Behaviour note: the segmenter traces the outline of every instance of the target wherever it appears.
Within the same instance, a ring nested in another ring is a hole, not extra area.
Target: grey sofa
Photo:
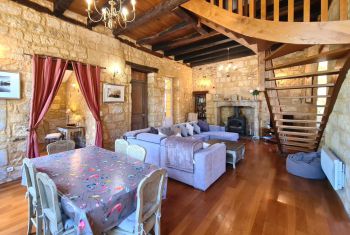
[[[194,138],[200,140],[196,146],[194,152],[194,172],[192,173],[187,172],[172,168],[168,168],[165,163],[166,155],[166,150],[165,143],[167,138],[168,137],[150,133],[150,128],[124,133],[124,138],[131,144],[136,144],[145,148],[147,153],[146,158],[146,162],[167,169],[168,175],[169,177],[187,184],[204,191],[220,177],[226,170],[226,146],[221,143],[212,145],[207,148],[203,148],[203,141],[206,141],[210,139],[228,140],[237,141],[239,137],[237,133],[227,133],[223,127],[215,126],[210,126],[210,131],[183,138]],[[185,123],[177,124],[174,126],[185,125]]]

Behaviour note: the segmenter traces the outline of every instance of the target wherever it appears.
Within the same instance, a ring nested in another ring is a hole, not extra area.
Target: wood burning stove
[[[241,135],[246,135],[246,118],[242,115],[240,113],[240,107],[236,106],[234,108],[234,115],[229,117],[228,116],[227,126],[226,128],[228,132],[233,132],[238,133]]]

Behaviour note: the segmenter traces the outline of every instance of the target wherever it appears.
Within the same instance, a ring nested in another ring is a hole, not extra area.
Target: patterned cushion
[[[199,126],[195,123],[193,123],[194,131],[195,134],[200,134],[201,132],[201,130]]]
[[[188,136],[188,132],[186,127],[183,125],[180,126],[181,131],[181,135],[184,137],[187,137]]]
[[[190,136],[193,136],[194,134],[194,127],[191,125],[187,123],[186,124],[186,128],[188,132],[189,137]]]

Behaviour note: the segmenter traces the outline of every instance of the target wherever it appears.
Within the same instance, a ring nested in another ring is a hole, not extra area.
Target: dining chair
[[[42,208],[42,212],[44,225],[44,235],[48,235],[50,234],[57,235],[73,235],[77,234],[77,230],[74,226],[70,226],[70,228],[64,229],[68,226],[64,226],[60,207],[59,205],[56,185],[48,175],[44,173],[37,173],[37,181]],[[74,224],[74,222],[70,220],[66,220],[66,224]]]
[[[138,145],[128,145],[127,150],[127,156],[144,162],[146,157],[146,150],[142,147]]]
[[[33,225],[35,226],[36,230],[36,234],[40,235],[41,233],[42,235],[42,224],[43,224],[41,204],[39,197],[38,187],[37,184],[36,175],[37,173],[34,164],[27,158],[26,157],[23,161],[23,165],[22,170],[23,170],[25,175],[26,183],[27,188],[26,197],[28,200],[28,226],[27,235],[31,234],[32,229]]]
[[[49,122],[45,120],[43,120],[43,127],[45,135],[44,140],[45,138],[45,144],[49,144],[63,139],[64,135],[60,132],[50,133],[49,126]]]
[[[52,154],[63,152],[76,149],[75,148],[75,142],[71,140],[61,140],[47,145],[47,152],[49,155]]]
[[[107,234],[110,235],[116,235],[129,234],[140,235],[149,234],[153,230],[155,235],[160,235],[160,226],[161,210],[162,194],[164,187],[166,172],[164,169],[159,169],[154,171],[150,174],[145,177],[139,184],[137,190],[137,207],[135,212],[130,215],[125,219],[114,229]]]
[[[116,139],[115,144],[115,151],[116,153],[125,154],[126,156],[127,152],[127,148],[128,146],[129,145],[127,141],[123,139]]]

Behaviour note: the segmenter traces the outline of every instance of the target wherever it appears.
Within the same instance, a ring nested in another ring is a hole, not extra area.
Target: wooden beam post
[[[293,22],[294,20],[294,0],[288,0],[288,20],[289,22]]]
[[[321,0],[321,21],[328,21],[328,0]]]
[[[279,21],[279,0],[274,0],[274,21]]]
[[[261,18],[262,20],[266,20],[266,0],[261,0]]]
[[[348,18],[348,0],[339,0],[340,17],[340,20],[347,20]]]
[[[304,0],[304,13],[303,11],[304,15],[303,15],[304,17],[304,22],[310,22],[310,0]]]
[[[63,14],[69,7],[73,1],[74,0],[54,0],[54,4],[53,11],[54,15],[59,17],[59,16],[63,15]]]

